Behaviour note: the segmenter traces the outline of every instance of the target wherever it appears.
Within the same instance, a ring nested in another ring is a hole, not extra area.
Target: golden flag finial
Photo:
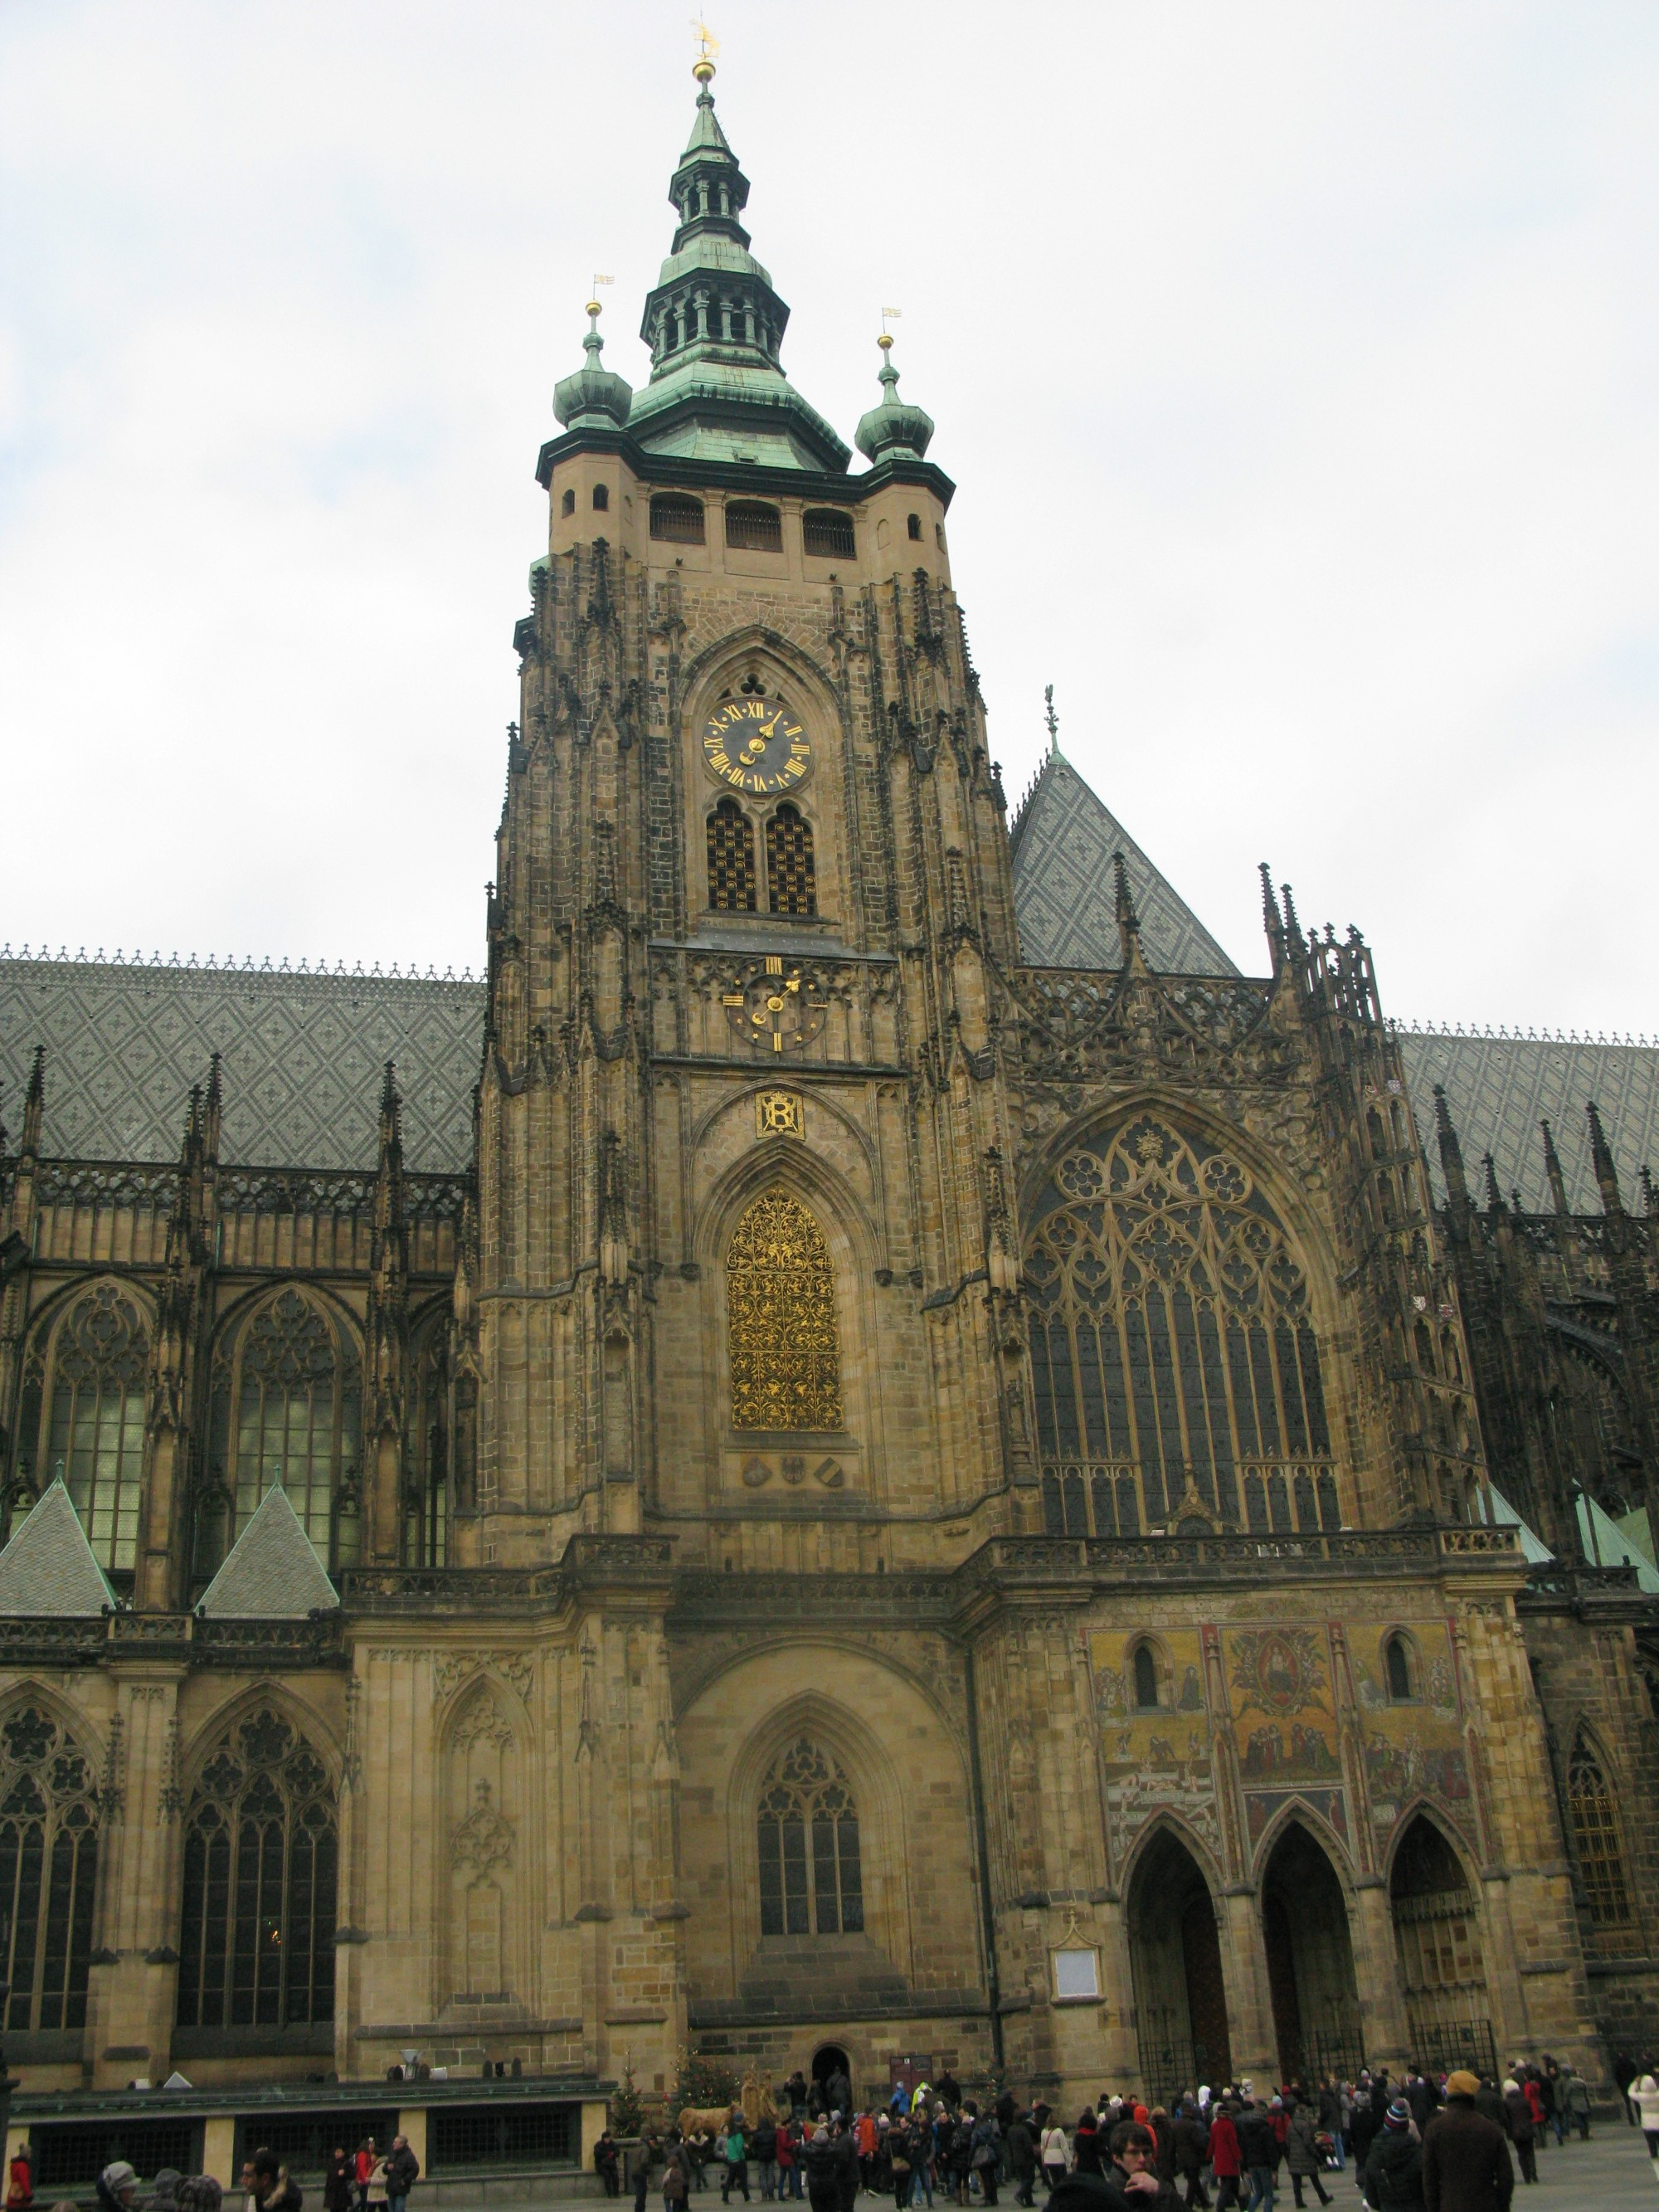
[[[693,76],[700,84],[706,85],[715,73],[715,61],[720,51],[720,42],[701,19],[692,19],[692,27],[698,40],[698,56],[693,65]]]
[[[592,295],[584,310],[592,318],[597,318],[601,311],[601,304],[597,295],[600,288],[614,285],[614,276],[594,273],[592,278]]]

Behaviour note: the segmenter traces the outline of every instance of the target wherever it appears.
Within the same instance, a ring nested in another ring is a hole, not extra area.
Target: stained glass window
[[[1024,1257],[1048,1524],[1058,1534],[1125,1534],[1172,1523],[1184,1504],[1265,1532],[1334,1526],[1335,1495],[1323,1386],[1304,1273],[1290,1238],[1243,1163],[1144,1114],[1115,1133],[1082,1144],[1059,1163],[1039,1203]]]
[[[50,1352],[49,1424],[42,1476],[46,1482],[62,1474],[95,1554],[106,1568],[129,1569],[135,1565],[139,1526],[148,1342],[137,1306],[114,1285],[105,1283],[76,1303],[55,1333]]]
[[[1601,1763],[1583,1732],[1576,1739],[1569,1766],[1568,1806],[1583,1883],[1593,1924],[1596,1929],[1626,1927],[1632,1919],[1630,1899],[1614,1802]]]
[[[282,2026],[326,2022],[333,2018],[337,1842],[333,1784],[320,1758],[291,1723],[267,1709],[232,1725],[210,1753],[186,1815],[178,2014],[183,2027]]]
[[[857,1934],[864,1928],[860,1845],[855,1800],[846,1774],[836,1762],[805,1736],[790,1745],[774,1762],[762,1790],[757,1825],[762,1930],[763,1936]]]
[[[35,1705],[25,1705],[0,1723],[0,1953],[10,1986],[4,2026],[17,2033],[76,2031],[85,2025],[97,1867],[99,1813],[94,1772],[87,1755],[61,1723]]]

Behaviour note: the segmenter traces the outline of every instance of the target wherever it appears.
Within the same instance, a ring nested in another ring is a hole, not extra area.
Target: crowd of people
[[[212,2175],[185,2177],[174,2168],[163,2168],[146,2190],[131,2162],[118,2160],[103,2167],[94,2189],[99,2212],[224,2212],[228,2192],[236,2200],[230,2212],[302,2212],[303,2193],[277,2155],[270,2148],[260,2148],[243,2162],[236,2191],[230,2192]],[[372,2136],[363,2138],[355,2153],[337,2145],[328,2160],[322,2194],[325,2212],[401,2212],[420,2173],[420,2164],[405,2136],[398,2134],[383,2154]],[[9,2165],[6,2212],[34,2212],[34,2159],[32,2143],[25,2140],[13,2155]],[[66,2198],[52,2204],[49,2212],[80,2212],[74,2202]]]
[[[671,2212],[717,2183],[722,2204],[807,2201],[812,2212],[854,2212],[860,2193],[891,2198],[895,2212],[943,2204],[992,2208],[1006,2189],[1018,2207],[1034,2208],[1039,2185],[1052,2212],[1273,2212],[1285,2179],[1297,2208],[1330,2204],[1334,2178],[1352,2174],[1367,2212],[1504,2212],[1516,2185],[1537,2182],[1540,2148],[1591,2136],[1590,2085],[1568,2064],[1548,2056],[1494,2074],[1361,2071],[1355,2079],[1199,2086],[1165,2104],[1103,2093],[1073,2122],[1041,2101],[966,2097],[951,2075],[893,2093],[885,2108],[856,2109],[845,2074],[809,2085],[798,2073],[772,2099],[776,2113],[751,2124],[739,2107],[644,2138],[632,2165],[635,2212],[646,2212],[654,2187]],[[1659,2173],[1659,2089],[1652,2068],[1630,2069],[1626,2096]],[[621,2149],[607,2130],[593,2153],[608,2194],[622,2190]]]

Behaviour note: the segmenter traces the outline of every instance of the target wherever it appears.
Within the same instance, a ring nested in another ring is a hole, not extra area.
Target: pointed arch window
[[[326,1767],[301,1733],[280,1715],[264,1708],[229,1727],[211,1751],[189,1806],[185,1826],[178,2020],[182,2027],[324,2024],[333,2020],[337,1838],[335,1790]]]
[[[827,1431],[841,1429],[842,1418],[838,1335],[833,1270],[823,1231],[808,1208],[787,1192],[774,1189],[757,1195],[738,1221],[726,1256],[732,1428],[740,1430]]]
[[[797,1739],[775,1759],[761,1791],[757,1830],[762,1935],[769,1936],[859,1934],[864,1930],[861,1850],[856,1801],[848,1777],[838,1763],[807,1736]]]
[[[811,829],[796,807],[786,801],[766,823],[766,839],[769,906],[772,914],[811,916],[817,913],[815,861]]]
[[[1048,1522],[1054,1534],[1109,1535],[1170,1526],[1195,1497],[1203,1511],[1267,1534],[1336,1526],[1336,1490],[1322,1371],[1303,1265],[1288,1234],[1244,1164],[1217,1146],[1146,1114],[1115,1133],[1087,1140],[1060,1161],[1039,1199],[1026,1243],[1024,1274],[1030,1295],[1037,1425]]]
[[[76,2031],[85,2026],[97,1866],[99,1815],[97,1795],[90,1759],[65,1727],[36,1705],[24,1705],[0,1724],[0,1954],[10,1984],[4,2027],[15,2033]]]
[[[449,1512],[448,1357],[446,1322],[441,1316],[428,1328],[415,1352],[410,1396],[413,1419],[410,1437],[410,1480],[405,1491],[403,1555],[405,1565],[440,1567],[447,1563]]]
[[[25,1365],[21,1436],[38,1441],[33,1492],[21,1481],[13,1513],[61,1473],[96,1557],[106,1569],[130,1570],[135,1565],[138,1532],[149,1346],[145,1323],[136,1304],[114,1284],[100,1284],[75,1302],[53,1330],[42,1357],[38,1348]]]
[[[208,1480],[198,1503],[196,1572],[198,1579],[212,1572],[270,1486],[281,1483],[324,1565],[331,1571],[356,1563],[359,1549],[362,1370],[358,1348],[337,1321],[295,1289],[286,1289],[250,1318],[217,1350],[212,1369]]]
[[[1567,1802],[1582,1881],[1593,1927],[1599,1931],[1627,1929],[1632,1919],[1630,1893],[1614,1798],[1602,1762],[1582,1729],[1576,1738],[1569,1764]]]
[[[757,908],[757,890],[753,831],[750,822],[736,799],[722,799],[708,816],[707,828],[708,905],[714,911],[753,912]]]

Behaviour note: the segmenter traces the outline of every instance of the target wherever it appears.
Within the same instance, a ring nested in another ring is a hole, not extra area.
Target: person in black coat
[[[1421,2144],[1413,2135],[1410,2110],[1403,2100],[1395,2100],[1389,2107],[1360,2175],[1360,2186],[1364,2203],[1375,2212],[1424,2212]]]
[[[1425,2212],[1508,2212],[1514,2189],[1514,2166],[1502,2130],[1474,2109],[1474,2098],[1480,2085],[1475,2075],[1461,2069],[1448,2076],[1446,2103],[1423,2135],[1422,2185]]]

